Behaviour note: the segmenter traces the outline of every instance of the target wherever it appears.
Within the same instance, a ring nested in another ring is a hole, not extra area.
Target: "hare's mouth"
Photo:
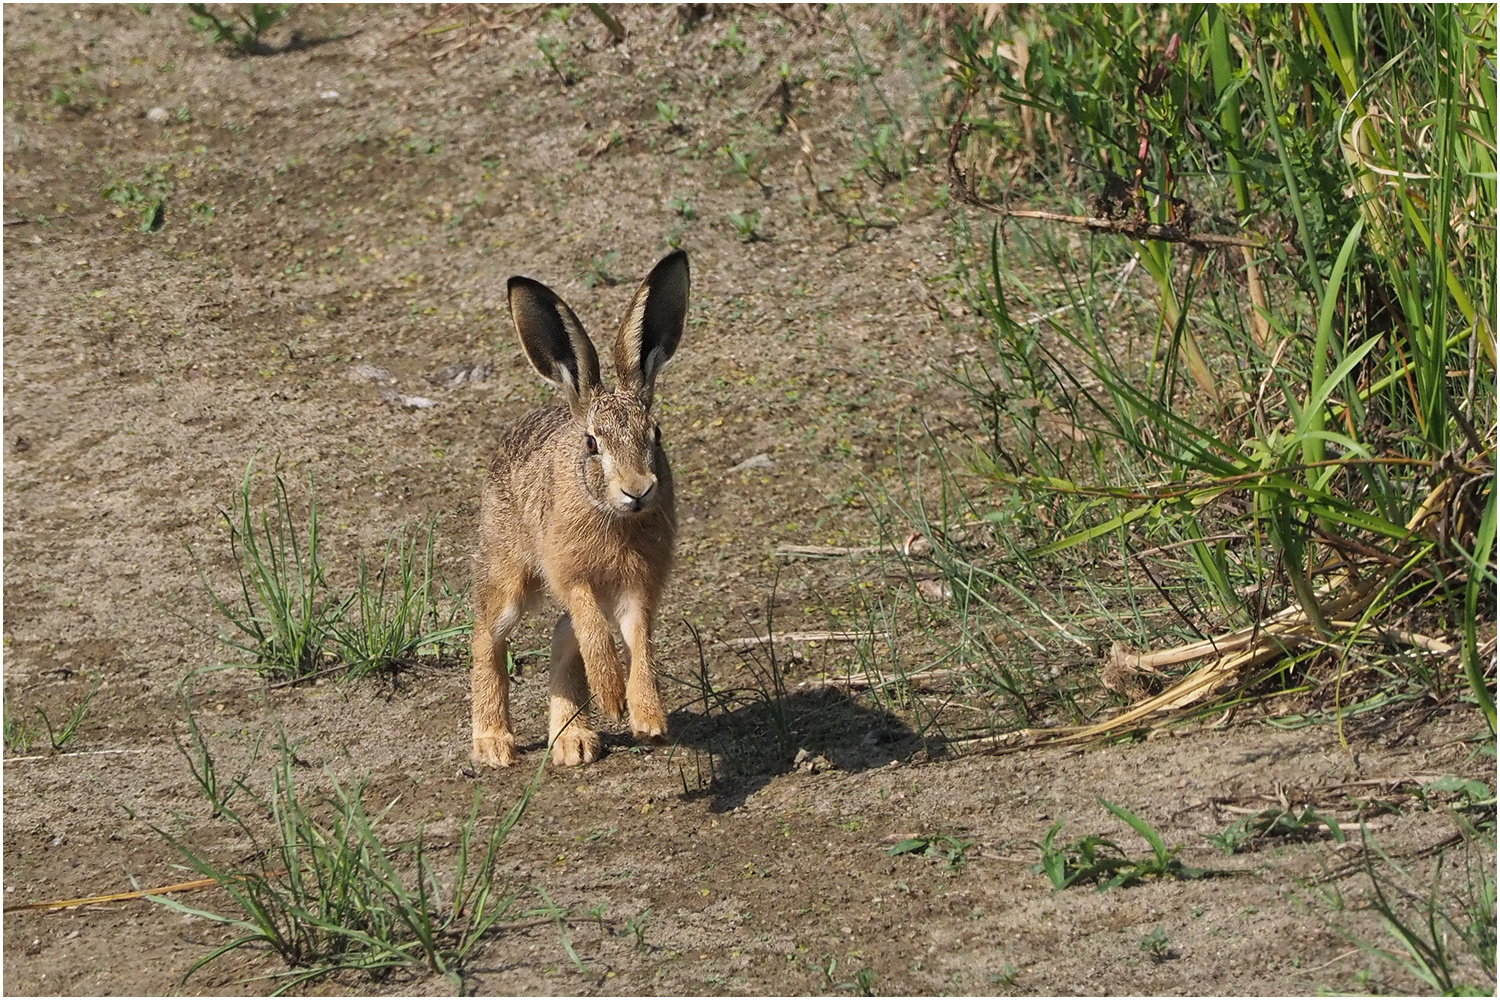
[[[655,503],[657,495],[656,483],[651,483],[643,488],[637,493],[617,485],[613,491],[612,504],[617,512],[626,515],[640,513],[644,511]]]

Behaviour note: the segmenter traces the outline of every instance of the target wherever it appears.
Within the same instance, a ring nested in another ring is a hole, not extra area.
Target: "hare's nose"
[[[639,492],[635,492],[622,488],[621,492],[630,502],[631,509],[638,512],[647,504],[654,493],[657,485],[656,477],[652,476],[642,482],[643,484],[632,488]]]

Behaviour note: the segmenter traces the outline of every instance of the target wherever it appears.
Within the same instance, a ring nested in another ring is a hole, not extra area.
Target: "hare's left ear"
[[[646,407],[651,405],[656,377],[674,355],[683,334],[691,286],[687,252],[678,250],[658,262],[636,292],[613,346],[615,368],[622,387],[636,395]]]

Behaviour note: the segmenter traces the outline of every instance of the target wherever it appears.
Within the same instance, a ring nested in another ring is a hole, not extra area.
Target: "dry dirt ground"
[[[611,332],[636,280],[675,241],[692,253],[694,299],[684,345],[657,394],[680,495],[681,557],[661,629],[676,747],[644,752],[621,732],[597,765],[549,774],[506,846],[501,872],[527,908],[546,896],[592,924],[553,925],[497,933],[470,964],[465,988],[490,993],[1255,993],[1412,986],[1350,942],[1384,940],[1355,873],[1312,886],[1358,852],[1326,841],[1223,859],[1201,837],[1224,825],[1209,802],[1312,788],[1370,795],[1414,776],[1468,772],[1465,717],[1362,728],[1346,750],[1325,726],[1285,732],[1247,725],[1110,749],[928,759],[906,720],[840,694],[792,693],[783,704],[807,749],[833,765],[810,772],[756,738],[767,718],[705,716],[693,624],[716,687],[753,687],[757,679],[720,640],[759,629],[774,586],[777,628],[824,628],[849,589],[848,564],[778,561],[778,544],[860,545],[876,538],[864,488],[893,480],[895,451],[962,439],[976,424],[944,372],[974,344],[949,293],[953,230],[932,159],[904,184],[840,191],[873,218],[900,221],[865,233],[806,208],[808,162],[829,185],[859,166],[853,141],[876,97],[858,71],[851,34],[897,112],[920,122],[919,79],[932,68],[902,48],[885,11],[723,9],[691,26],[675,8],[623,9],[629,41],[614,48],[581,4],[565,19],[538,6],[492,11],[493,31],[411,37],[438,8],[300,7],[265,39],[274,53],[233,58],[191,29],[181,8],[6,6],[4,13],[4,680],[8,713],[62,715],[102,681],[69,755],[9,754],[4,767],[5,905],[172,883],[186,877],[160,826],[229,863],[240,847],[208,815],[177,749],[183,676],[226,657],[189,546],[216,588],[233,585],[222,517],[248,462],[281,462],[300,505],[314,476],[335,575],[379,551],[394,528],[437,514],[441,568],[462,591],[489,441],[546,392],[518,352],[502,295],[506,276],[527,273],[559,289],[599,339]],[[469,772],[467,675],[460,661],[391,684],[333,682],[268,690],[248,668],[200,678],[194,710],[229,770],[280,725],[298,745],[307,784],[368,774],[392,841],[425,828],[437,855],[480,788],[487,817],[514,802],[533,771]],[[167,993],[225,931],[139,901],[4,917],[4,991],[14,994]],[[1233,870],[1227,878],[1055,893],[1030,867],[1048,825],[1066,816],[1065,836],[1100,831],[1145,851],[1095,797],[1131,805],[1195,862]],[[1406,809],[1373,821],[1385,850],[1413,855],[1454,833],[1439,812]],[[253,953],[207,967],[189,991],[268,992],[276,961]],[[546,659],[530,654],[515,713],[528,762],[543,753]],[[436,994],[454,988],[444,977],[398,976],[377,985],[350,975],[312,990]],[[913,833],[971,839],[964,865],[888,849]],[[793,667],[793,683],[848,665],[825,647]],[[431,377],[453,365],[491,364],[488,379],[452,386]],[[726,144],[762,157],[755,179],[734,173]],[[758,238],[746,243],[728,216],[759,211]],[[539,649],[548,623],[538,618],[518,646]],[[1159,925],[1169,944],[1154,956],[1141,943]],[[557,69],[542,58],[538,37],[556,41]],[[759,453],[772,464],[728,473]]]

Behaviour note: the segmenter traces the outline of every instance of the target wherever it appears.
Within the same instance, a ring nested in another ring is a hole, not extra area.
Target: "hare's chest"
[[[587,584],[603,608],[642,597],[653,598],[663,589],[672,558],[675,531],[670,517],[658,515],[621,522],[596,524],[586,538],[577,538],[566,548],[547,546],[554,552],[565,552],[566,556],[543,568],[556,590],[566,591],[579,584]]]

